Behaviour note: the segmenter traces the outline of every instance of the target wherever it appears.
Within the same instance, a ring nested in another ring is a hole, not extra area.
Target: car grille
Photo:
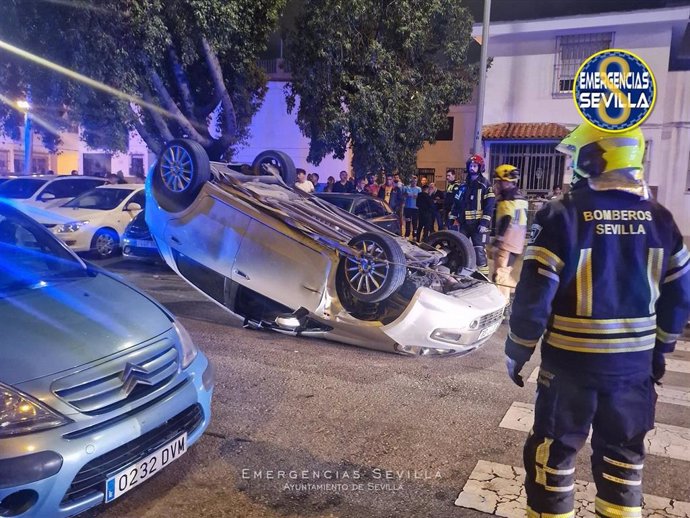
[[[203,412],[199,403],[189,407],[157,428],[148,432],[133,440],[91,461],[82,467],[73,480],[62,501],[61,506],[77,500],[94,491],[100,492],[104,491],[104,484],[108,477],[129,465],[137,462],[183,433],[191,434],[200,426],[203,420]]]
[[[170,340],[164,339],[108,362],[56,381],[51,388],[55,395],[84,414],[96,415],[105,413],[142,398],[156,391],[171,381],[179,371],[178,352]]]
[[[502,320],[504,310],[502,309],[482,316],[479,321],[478,329],[482,329]]]

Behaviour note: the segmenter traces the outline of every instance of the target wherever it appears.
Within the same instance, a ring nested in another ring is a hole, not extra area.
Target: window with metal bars
[[[5,173],[9,172],[9,151],[4,150],[0,150],[0,173]]]
[[[585,59],[595,53],[612,47],[614,35],[613,31],[605,33],[596,33],[558,36],[556,40],[556,49],[553,90],[553,97],[567,96],[572,93],[575,75]]]
[[[556,150],[557,141],[545,143],[516,142],[506,143],[491,143],[489,150],[489,169],[492,175],[495,168],[503,164],[512,164],[521,171],[519,186],[525,194],[534,196],[547,194],[556,186],[562,187],[566,156]]]

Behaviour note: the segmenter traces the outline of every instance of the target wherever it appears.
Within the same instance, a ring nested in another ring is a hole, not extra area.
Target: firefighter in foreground
[[[510,299],[511,288],[516,286],[511,274],[516,259],[523,252],[526,233],[528,202],[518,187],[520,172],[516,167],[508,164],[504,164],[495,168],[496,215],[496,236],[493,249],[494,271],[493,280],[496,284],[508,303]]]
[[[480,272],[487,276],[489,275],[488,261],[485,248],[491,229],[491,224],[495,203],[495,195],[491,186],[488,181],[483,175],[485,168],[484,159],[476,154],[469,157],[466,163],[466,171],[467,175],[465,185],[456,191],[452,213],[455,217],[459,230],[471,240],[475,251],[477,268]]]
[[[642,473],[645,456],[644,437],[654,426],[656,394],[653,384],[660,381],[665,372],[664,354],[672,352],[690,313],[690,254],[669,211],[651,199],[641,171],[645,140],[640,129],[613,134],[582,124],[563,140],[557,149],[572,156],[573,180],[572,191],[561,200],[550,202],[536,215],[515,297],[505,349],[508,372],[515,384],[524,385],[520,372],[543,335],[534,424],[524,447],[528,517],[573,517],[575,456],[585,442],[592,425],[592,470],[597,489],[595,508],[598,517],[641,517]]]

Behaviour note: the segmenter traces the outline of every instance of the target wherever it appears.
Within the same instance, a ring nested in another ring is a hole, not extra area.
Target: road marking
[[[480,460],[475,467],[463,489],[456,500],[454,505],[507,518],[524,518],[525,514],[526,500],[523,483],[525,472],[522,468]],[[690,503],[644,494],[643,514],[644,518],[684,517],[690,516]],[[594,499],[597,491],[593,482],[575,480],[575,509],[577,518],[591,518],[594,514]]]
[[[645,446],[648,454],[681,460],[690,461],[690,429],[667,424],[655,423],[655,429],[646,434],[645,441]],[[499,426],[504,428],[527,432],[531,430],[534,420],[534,404],[514,402],[508,410]]]
[[[664,384],[664,385],[655,387],[658,397],[658,402],[670,404],[690,407],[690,388],[674,386]],[[538,375],[539,367],[537,367],[532,372],[527,381],[530,383],[536,383]]]

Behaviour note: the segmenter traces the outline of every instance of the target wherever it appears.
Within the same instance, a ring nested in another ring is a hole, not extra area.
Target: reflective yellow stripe
[[[645,322],[646,326],[639,323],[625,324],[618,324],[612,323],[605,326],[591,326],[575,324],[571,325],[563,325],[554,320],[552,327],[558,331],[597,335],[602,334],[611,334],[649,332],[656,330],[656,325],[653,321],[649,322]]]
[[[577,299],[576,306],[576,314],[580,316],[592,316],[592,294],[593,290],[592,283],[592,248],[587,249],[582,249],[580,253],[576,275],[576,295]]]
[[[548,270],[542,268],[538,268],[537,273],[550,279],[553,280],[558,283],[560,282],[560,279],[558,275]]]
[[[669,270],[677,268],[684,264],[690,257],[690,252],[684,244],[681,250],[675,254],[670,257],[668,268]]]
[[[489,221],[491,220],[491,216],[486,215],[482,215],[481,218],[482,219],[487,219],[485,220]]]
[[[526,514],[527,518],[574,518],[575,514],[574,515],[574,510],[566,513],[555,514],[553,513],[540,513],[535,511],[528,506],[527,506],[526,510]]]
[[[544,466],[544,470],[548,473],[554,475],[562,476],[566,475],[570,475],[574,474],[575,470],[575,468],[567,469],[561,469],[561,470],[548,467],[549,466]]]
[[[534,340],[523,339],[515,335],[510,330],[508,335],[511,340],[520,345],[531,348],[535,348],[539,340],[540,339]]]
[[[681,277],[686,274],[690,271],[690,262],[688,262],[684,267],[679,270],[678,270],[672,274],[666,276],[664,279],[663,283],[665,284],[673,281],[680,277]]]
[[[644,465],[642,464],[630,464],[620,461],[612,459],[606,456],[603,456],[603,460],[608,463],[615,466],[627,469],[635,470],[639,470],[643,469]]]
[[[535,468],[536,472],[535,481],[538,485],[546,486],[546,474],[543,468],[548,462],[550,451],[550,447],[554,439],[545,438],[543,442],[537,447],[535,455]]]
[[[609,518],[641,518],[642,514],[642,507],[629,507],[610,503],[598,497],[595,497],[595,511]]]
[[[578,338],[566,336],[561,334],[548,331],[544,339],[549,345],[558,348],[577,352],[596,353],[610,353],[633,352],[653,349],[655,342],[655,335],[649,335],[640,337],[618,338],[597,338],[593,336],[586,338]]]
[[[546,491],[555,492],[569,492],[574,490],[574,484],[570,484],[572,485],[560,487],[562,486],[551,486],[545,485],[544,488]]]
[[[649,312],[652,313],[655,311],[656,302],[659,296],[659,284],[661,279],[663,255],[663,248],[651,248],[648,252],[648,256],[647,273],[650,290],[650,295]]]
[[[527,249],[523,260],[535,260],[548,267],[549,267],[558,274],[562,269],[565,263],[555,254],[546,248],[530,245]]]
[[[558,315],[554,315],[554,322],[564,325],[574,326],[577,324],[583,324],[582,327],[593,328],[608,328],[612,324],[622,324],[646,326],[656,323],[656,315],[653,314],[649,316],[629,318],[609,319],[577,318]]]
[[[657,328],[656,333],[656,338],[660,341],[664,343],[669,344],[676,342],[680,336],[680,334],[667,333],[660,328]]]
[[[641,480],[636,481],[623,479],[610,475],[606,473],[602,473],[602,477],[605,479],[618,484],[625,485],[633,486],[637,486],[641,485]]]

